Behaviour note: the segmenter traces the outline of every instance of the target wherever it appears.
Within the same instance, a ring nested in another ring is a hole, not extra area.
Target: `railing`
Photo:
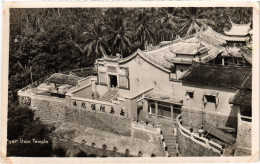
[[[203,146],[204,147],[208,148],[220,154],[224,153],[223,152],[222,146],[207,139],[203,137],[200,137],[199,135],[192,133],[187,129],[182,126],[181,124],[182,120],[181,119],[181,115],[178,115],[176,119],[177,123],[177,128],[179,129],[180,133],[186,137],[191,139],[193,141]]]

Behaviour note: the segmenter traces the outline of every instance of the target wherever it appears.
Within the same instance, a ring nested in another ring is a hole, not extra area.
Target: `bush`
[[[53,153],[54,156],[59,157],[65,157],[66,152],[63,148],[59,147],[59,148],[54,149],[52,153]]]
[[[76,156],[77,157],[88,157],[86,153],[83,151],[79,152]]]
[[[53,128],[43,124],[39,119],[34,119],[34,113],[31,109],[27,108],[29,107],[19,106],[17,102],[16,103],[10,102],[8,105],[8,118],[7,139],[10,140],[18,140],[16,139],[28,140],[32,142],[30,143],[20,143],[12,144],[8,143],[7,148],[7,155],[10,156],[34,157],[44,157],[51,156],[52,154],[52,143],[50,137],[51,132],[55,129]],[[45,140],[49,142],[47,143],[41,144],[37,143],[33,143],[33,139],[42,141]]]

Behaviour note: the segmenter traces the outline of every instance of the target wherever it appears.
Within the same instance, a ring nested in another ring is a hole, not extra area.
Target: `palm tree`
[[[131,40],[132,36],[132,32],[126,28],[126,21],[124,21],[122,17],[118,17],[112,21],[109,25],[108,23],[108,32],[110,35],[111,36],[109,40],[112,44],[112,49],[113,49],[120,53],[122,57],[124,57],[123,54],[124,51],[128,51],[128,53],[130,53],[132,46]]]
[[[181,24],[181,28],[178,33],[181,35],[190,35],[194,33],[198,32],[202,29],[206,28],[208,25],[213,24],[214,24],[214,22],[206,18],[204,10],[200,8],[195,8],[191,7],[193,8],[182,8],[180,12],[177,14],[180,19]]]
[[[84,32],[82,33],[82,37],[85,38],[86,42],[87,45],[86,45],[83,50],[84,54],[85,52],[87,53],[87,57],[91,55],[93,55],[96,57],[100,57],[106,55],[111,52],[111,51],[106,42],[106,34],[107,30],[105,26],[101,23],[99,22],[95,22],[94,25],[89,27],[91,32]]]
[[[154,21],[151,19],[151,15],[152,15],[149,11],[149,9],[141,9],[137,10],[137,20],[133,23],[137,25],[136,26],[135,29],[137,38],[140,40],[142,50],[143,49],[145,49],[147,45],[147,43],[152,43],[154,40],[155,35],[152,29],[152,27],[155,27]]]
[[[17,63],[21,70],[22,70],[21,75],[25,77],[30,74],[31,82],[33,87],[33,76],[31,63],[30,59],[27,66],[25,63],[24,67],[20,62],[21,61],[17,61]]]
[[[158,33],[157,35],[158,41],[173,40],[175,35],[176,35],[177,26],[179,21],[179,17],[177,15],[176,17],[176,12],[180,9],[176,7],[177,8],[160,8],[157,14],[159,18],[155,21],[159,23]]]

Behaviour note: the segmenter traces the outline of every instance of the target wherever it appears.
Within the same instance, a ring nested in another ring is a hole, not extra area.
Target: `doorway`
[[[110,85],[111,89],[113,86],[114,88],[117,87],[117,76],[115,75],[109,75],[110,81]]]

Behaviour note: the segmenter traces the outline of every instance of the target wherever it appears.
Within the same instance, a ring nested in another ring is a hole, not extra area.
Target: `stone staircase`
[[[109,90],[98,100],[102,101],[111,102],[114,97],[118,94],[118,90]]]
[[[173,127],[167,126],[162,126],[161,129],[163,137],[165,143],[167,148],[166,149],[166,150],[171,158],[172,157],[178,156],[178,154],[176,148],[176,136],[174,135],[174,131]]]

